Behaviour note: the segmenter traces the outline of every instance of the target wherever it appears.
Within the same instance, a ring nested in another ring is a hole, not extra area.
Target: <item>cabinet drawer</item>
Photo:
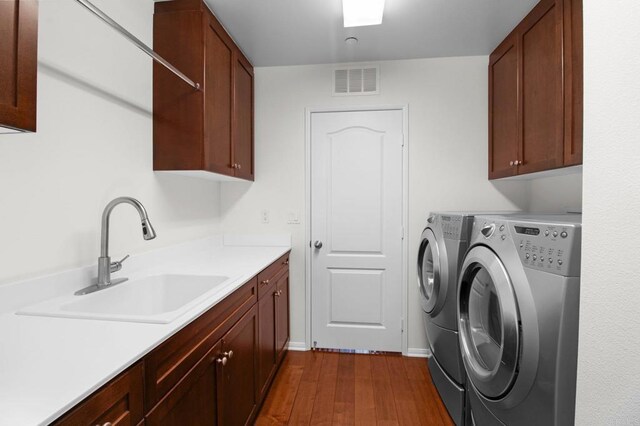
[[[143,420],[143,372],[142,363],[138,363],[99,390],[81,403],[62,419],[54,424],[58,426],[77,426],[86,425],[91,426],[109,423],[114,426],[134,426]]]
[[[257,277],[253,279],[230,295],[150,353],[145,359],[145,391],[146,412],[150,411],[179,381],[214,345],[257,301]]]
[[[270,289],[272,288],[275,283],[274,278],[284,269],[288,267],[289,263],[289,259],[290,251],[274,262],[258,274],[258,298],[262,298],[265,294],[270,293]]]

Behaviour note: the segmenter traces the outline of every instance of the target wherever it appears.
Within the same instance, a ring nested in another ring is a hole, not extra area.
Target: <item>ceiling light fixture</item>
[[[385,0],[342,0],[343,4],[343,8],[344,28],[361,26],[380,25],[382,22]]]
[[[345,39],[345,43],[349,46],[353,46],[357,44],[359,40],[355,37],[348,37]]]

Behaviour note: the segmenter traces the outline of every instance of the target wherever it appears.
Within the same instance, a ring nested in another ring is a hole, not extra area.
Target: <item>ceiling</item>
[[[231,35],[255,66],[269,66],[353,62],[453,56],[488,55],[497,45],[535,5],[539,0],[386,0],[385,11],[382,25],[356,28],[342,28],[342,0],[205,0]],[[345,45],[345,37],[356,36],[360,41],[354,46]]]

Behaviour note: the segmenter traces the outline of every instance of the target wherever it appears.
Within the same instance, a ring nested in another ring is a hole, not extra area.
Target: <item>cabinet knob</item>
[[[231,350],[227,352],[223,352],[225,353],[223,355],[229,359],[231,359],[233,356],[233,351]]]
[[[261,283],[260,283],[262,286],[267,285],[269,284],[270,280],[269,279],[261,281]]]
[[[221,357],[223,358],[218,358],[217,361],[218,363],[223,365],[224,367],[227,363],[227,359],[228,360],[226,356]]]
[[[282,292],[283,291],[279,290],[274,293],[274,294],[276,297],[280,297],[282,293]]]
[[[288,259],[284,261],[283,264],[285,265],[289,265],[289,259]]]
[[[515,162],[514,161],[510,161],[509,165],[510,163],[510,166],[514,166],[515,164]]]
[[[237,169],[241,169],[241,165],[239,162],[237,165]]]
[[[111,422],[107,422],[102,425],[103,426],[112,426],[112,423]],[[98,424],[97,424],[94,426],[102,426]]]

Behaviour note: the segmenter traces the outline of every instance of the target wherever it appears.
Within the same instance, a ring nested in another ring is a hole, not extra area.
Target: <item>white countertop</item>
[[[133,279],[155,274],[173,274],[224,275],[238,278],[225,285],[225,290],[200,303],[169,324],[157,324],[15,315],[15,311],[26,306],[79,289],[86,285],[85,277],[95,276],[95,267],[84,268],[18,283],[0,286],[0,425],[20,426],[48,424],[140,359],[154,348],[246,282],[290,249],[289,236],[271,239],[264,237],[256,238],[216,237],[135,256],[113,277],[128,276]]]

